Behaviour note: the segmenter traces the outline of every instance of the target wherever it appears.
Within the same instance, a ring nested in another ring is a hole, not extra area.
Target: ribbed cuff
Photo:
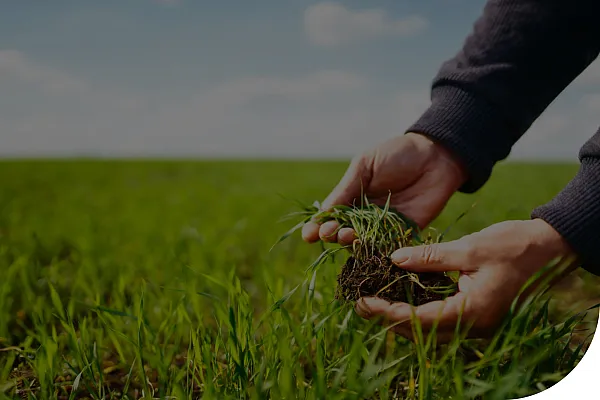
[[[488,180],[497,161],[504,159],[508,156],[513,145],[506,117],[501,114],[496,107],[470,93],[455,87],[447,86],[433,87],[432,94],[432,104],[426,111],[406,132],[412,132],[422,134],[441,144],[463,162],[468,174],[468,180],[458,191],[465,193],[473,193],[480,189]]]
[[[600,158],[582,158],[580,169],[572,181],[550,202],[537,208],[532,212],[531,217],[542,219],[552,226],[566,241],[581,259],[581,267],[595,275],[600,276]]]

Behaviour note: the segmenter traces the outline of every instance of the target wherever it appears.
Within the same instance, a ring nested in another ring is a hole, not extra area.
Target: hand
[[[403,303],[392,303],[376,298],[363,298],[356,303],[356,312],[365,319],[381,317],[386,321],[397,325],[392,328],[395,332],[408,338],[413,338],[411,315],[420,321],[422,332],[425,337],[437,322],[437,342],[446,342],[451,340],[460,317],[460,326],[470,324],[469,336],[483,337],[492,334],[507,314],[513,302],[529,279],[557,258],[573,255],[568,245],[552,227],[541,219],[524,221],[510,221],[496,224],[481,231],[452,242],[398,249],[391,258],[398,267],[415,272],[432,271],[459,271],[459,292],[443,301],[435,301],[416,307]],[[525,294],[530,293],[536,286],[531,286]],[[568,266],[567,273],[572,271],[573,265]],[[544,274],[556,272],[551,269]]]
[[[452,155],[440,145],[422,135],[413,132],[387,141],[372,150],[354,158],[342,179],[322,204],[322,209],[326,210],[335,205],[348,205],[359,204],[362,193],[373,203],[383,207],[391,191],[391,206],[411,219],[422,229],[429,224],[443,209],[449,199],[467,179],[464,169]],[[349,228],[339,229],[339,225],[334,221],[329,221],[320,226],[315,222],[306,223],[302,231],[303,239],[312,244],[320,239],[327,242],[337,242],[343,245],[353,243],[354,231]]]

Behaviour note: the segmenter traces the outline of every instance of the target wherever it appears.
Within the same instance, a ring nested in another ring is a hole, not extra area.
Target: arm
[[[443,64],[433,83],[431,92],[432,104],[416,123],[406,131],[425,135],[442,144],[462,160],[470,179],[459,190],[469,194],[477,191],[489,178],[495,164],[508,156],[513,146],[547,107],[597,56],[600,50],[600,24],[597,19],[600,9],[600,2],[593,0],[490,0],[459,53],[452,59]]]
[[[467,179],[460,192],[474,193],[487,181],[495,164],[508,156],[513,145],[564,88],[596,58],[600,50],[600,23],[596,20],[600,10],[600,0],[489,0],[484,12],[458,55],[443,65],[433,83],[431,107],[408,131],[428,136],[452,152],[465,168]],[[414,337],[413,314],[419,321],[418,329],[426,336],[434,328],[439,343],[454,339],[458,322],[469,327],[471,337],[486,336],[500,326],[524,284],[555,258],[576,252],[587,271],[600,275],[600,136],[600,130],[580,151],[581,168],[575,178],[553,201],[534,210],[529,221],[505,221],[455,241],[398,249],[391,257],[394,263],[406,270],[417,272],[460,271],[459,292],[443,301],[434,301],[415,308],[405,303],[392,303],[376,298],[362,298],[356,305],[358,314],[366,318],[381,318],[394,323],[394,331],[406,337]],[[563,270],[558,266],[559,278],[573,269]]]
[[[579,171],[571,182],[550,202],[534,210],[531,216],[546,221],[568,242],[570,246],[580,257],[583,268],[595,275],[600,276],[600,140],[600,128],[595,135],[582,147],[579,156],[581,162]]]

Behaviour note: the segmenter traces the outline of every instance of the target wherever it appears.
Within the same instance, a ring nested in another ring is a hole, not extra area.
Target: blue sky
[[[30,155],[127,155],[208,156],[348,157],[402,131],[427,107],[430,81],[442,62],[456,52],[482,10],[483,0],[359,1],[330,2],[314,1],[268,1],[134,0],[70,1],[54,0],[50,2],[6,2],[0,15],[0,112],[0,154],[9,156]],[[558,158],[575,160],[579,148],[600,124],[600,66],[598,61],[556,100],[514,149],[511,158]]]

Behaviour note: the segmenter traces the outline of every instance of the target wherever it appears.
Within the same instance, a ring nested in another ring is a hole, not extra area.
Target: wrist
[[[415,137],[418,141],[422,141],[431,147],[431,153],[434,158],[432,161],[435,163],[439,163],[440,167],[447,171],[451,180],[455,183],[456,190],[466,183],[468,179],[468,173],[465,163],[454,153],[442,144],[423,133],[412,132],[408,132],[404,135]]]
[[[537,218],[527,221],[534,231],[531,237],[534,238],[535,247],[538,248],[542,255],[541,262],[534,269],[533,274],[542,270],[546,269],[543,279],[550,288],[575,271],[578,267],[578,257],[569,244],[555,228],[547,222]]]
[[[575,253],[568,243],[558,231],[554,227],[544,220],[540,218],[535,218],[528,221],[528,224],[531,228],[531,239],[534,246],[548,253],[551,258],[558,258],[575,257]]]

